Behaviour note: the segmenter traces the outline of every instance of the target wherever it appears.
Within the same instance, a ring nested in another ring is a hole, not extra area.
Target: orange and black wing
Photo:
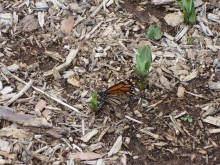
[[[123,82],[119,82],[119,83],[114,85],[106,90],[105,92],[109,95],[119,95],[124,94],[129,95],[133,95],[133,93],[132,93],[134,89],[135,85],[136,87],[137,82],[139,82],[139,79],[135,77],[136,78],[128,79],[127,80]]]
[[[133,84],[129,82],[121,82],[117,84],[116,84],[109,88],[105,91],[108,95],[114,95],[127,94],[131,94],[133,86]]]
[[[119,83],[112,86],[105,91],[104,92],[100,92],[99,94],[101,98],[100,101],[100,108],[106,102],[108,102],[110,104],[117,105],[121,105],[129,101],[130,98],[128,97],[133,96],[133,92],[134,88],[137,84],[139,81],[139,79],[135,77],[135,78],[128,79],[123,82],[119,82]]]
[[[130,101],[131,99],[131,97],[127,95],[110,95],[106,101],[108,103],[111,105],[116,106],[120,106],[120,107],[124,105]]]
[[[100,99],[99,104],[100,109],[107,101],[110,104],[115,105],[119,105],[123,103],[124,101],[125,100],[120,97],[119,98],[119,94],[121,96],[122,95],[127,96],[125,97],[131,96],[133,95],[132,91],[133,85],[130,83],[125,82],[121,82],[119,83],[114,85],[106,90],[107,91],[99,92]]]

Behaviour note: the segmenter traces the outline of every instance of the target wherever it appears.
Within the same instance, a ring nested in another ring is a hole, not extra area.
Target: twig
[[[199,144],[200,144],[200,140],[194,136],[190,134],[186,128],[184,126],[183,129],[189,137],[190,137]]]
[[[93,17],[100,11],[102,7],[105,7],[106,3],[110,0],[104,0],[103,3],[100,4],[96,9],[97,10],[94,10],[92,14],[89,16]]]
[[[23,89],[22,89],[13,97],[7,102],[3,105],[8,106],[11,104],[24,94],[33,84],[33,80],[32,79],[27,83],[26,84]]]
[[[145,111],[148,112],[149,111],[154,107],[163,102],[163,100],[159,100],[159,101],[155,103],[148,106],[146,107],[149,108]]]
[[[184,131],[183,130],[179,125],[175,119],[172,115],[169,115],[170,118],[177,130],[178,130],[183,134],[181,135],[185,135]]]
[[[75,58],[79,51],[79,47],[75,49],[71,49],[67,57],[66,56],[66,61],[60,65],[58,66],[56,66],[56,70],[59,71],[60,71],[69,66],[74,58]],[[53,74],[53,70],[54,69],[50,70],[44,73],[44,76],[49,76]]]
[[[144,123],[142,122],[132,118],[129,116],[125,116],[125,118],[126,118],[137,123],[142,124]]]
[[[176,119],[186,114],[187,112],[188,111],[184,111],[179,114],[173,117]]]
[[[207,131],[211,134],[213,134],[220,133],[220,129],[218,128],[216,129],[210,129]]]
[[[9,83],[9,79],[7,78],[3,72],[1,72],[2,77],[8,82],[6,83]]]
[[[151,0],[151,4],[158,5],[162,5],[167,4],[173,2],[175,2],[175,0]]]
[[[145,133],[150,136],[154,138],[155,139],[159,139],[161,137],[157,134],[155,134],[145,129],[141,129],[140,132]]]
[[[45,95],[51,99],[63,105],[64,106],[65,106],[78,113],[79,113],[83,114],[84,115],[82,112],[79,112],[79,110],[71,106],[64,102],[49,94],[34,86],[32,86],[32,88],[41,93]],[[17,80],[25,84],[27,84],[27,83],[18,77],[13,74],[6,68],[4,64],[1,63],[2,66],[5,67],[5,68],[8,73],[9,74]]]
[[[85,123],[83,118],[82,120],[82,136],[86,135],[85,134]]]
[[[185,90],[185,92],[191,95],[205,99],[209,100],[208,99],[208,98],[204,96],[196,94],[193,93]]]
[[[102,20],[101,22],[94,27],[85,37],[87,39],[89,39],[92,34],[100,27],[103,22]]]

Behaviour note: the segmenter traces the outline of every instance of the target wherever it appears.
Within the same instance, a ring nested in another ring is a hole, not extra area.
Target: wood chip
[[[103,157],[103,155],[92,152],[80,152],[76,153],[69,153],[67,157],[69,158],[67,159],[75,159],[86,160],[90,160],[99,159]]]
[[[122,144],[122,136],[120,135],[115,142],[111,149],[108,153],[108,155],[109,157],[113,155],[114,154],[115,154],[119,151],[120,151]]]
[[[82,141],[85,142],[89,142],[91,138],[97,134],[99,132],[97,131],[99,130],[96,129],[92,130],[92,131],[87,133],[87,134],[82,137],[81,138]]]
[[[203,119],[204,120],[202,121],[210,124],[220,127],[220,122],[219,118],[216,118],[211,116],[207,116],[207,117]]]

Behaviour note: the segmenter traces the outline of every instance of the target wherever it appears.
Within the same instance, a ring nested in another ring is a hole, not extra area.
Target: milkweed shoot
[[[146,80],[152,61],[152,54],[150,46],[146,46],[144,47],[138,47],[138,52],[136,56],[136,72],[138,76],[140,79],[140,89],[141,91],[145,88],[146,84]]]

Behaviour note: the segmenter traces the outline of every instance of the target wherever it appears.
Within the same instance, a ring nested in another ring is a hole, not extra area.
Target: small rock
[[[0,52],[0,57],[3,57],[4,55],[4,54]]]
[[[0,92],[3,96],[4,95],[10,93],[15,89],[11,88],[13,87],[7,86],[3,88]]]
[[[138,25],[134,25],[133,28],[134,33],[135,32],[141,29],[140,28]]]
[[[139,158],[138,156],[133,156],[134,161],[135,160]]]
[[[48,9],[49,8],[47,3],[42,1],[43,2],[36,2],[35,4],[36,8],[41,9]]]
[[[4,9],[4,4],[2,3],[0,3],[0,13],[3,13]]]
[[[141,138],[141,135],[140,134],[136,134],[137,139],[138,138]]]
[[[134,113],[137,117],[142,117],[143,115],[137,110],[135,110]]]
[[[180,12],[174,12],[176,13],[171,13],[166,15],[164,18],[167,24],[174,27],[179,25],[184,22],[183,14]]]
[[[180,86],[178,88],[177,95],[179,98],[183,98],[184,97],[185,89],[184,87]]]
[[[130,143],[130,138],[128,137],[125,138],[125,143],[129,145]]]
[[[3,88],[3,85],[1,80],[0,82],[0,90],[4,89]]]
[[[208,83],[209,89],[216,90],[220,90],[220,82],[216,82],[210,81]]]

